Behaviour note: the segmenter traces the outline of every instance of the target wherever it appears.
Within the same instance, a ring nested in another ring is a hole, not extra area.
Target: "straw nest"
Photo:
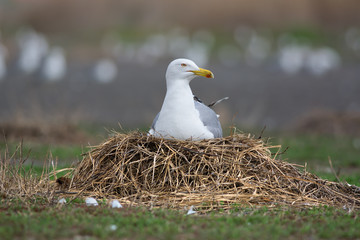
[[[356,208],[360,208],[360,188],[346,184],[326,181],[306,171],[305,167],[276,159],[276,154],[271,153],[270,148],[280,149],[280,146],[270,146],[262,140],[249,135],[235,134],[224,138],[198,141],[191,141],[169,140],[148,136],[143,133],[135,132],[126,134],[116,133],[105,142],[94,148],[84,156],[83,160],[76,166],[66,187],[74,193],[91,195],[101,197],[116,197],[125,203],[169,207],[180,207],[192,205],[208,209],[229,207],[234,204],[260,204],[275,205],[280,204],[300,206],[326,205]],[[66,184],[62,179],[59,183]]]

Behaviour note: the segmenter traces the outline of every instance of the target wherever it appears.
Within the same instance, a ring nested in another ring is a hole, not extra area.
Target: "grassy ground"
[[[186,215],[186,210],[180,211],[161,209],[152,209],[125,207],[121,209],[111,209],[104,202],[97,207],[86,207],[81,198],[65,206],[59,206],[48,200],[39,198],[24,199],[20,198],[16,199],[0,195],[0,233],[1,239],[106,239],[203,239],[339,239],[360,239],[360,212],[347,209],[336,209],[328,207],[319,207],[307,209],[277,207],[273,208],[242,206],[234,206],[230,211],[224,212],[219,211],[201,215]],[[336,180],[327,160],[331,157],[335,172],[339,173],[340,179],[359,186],[360,154],[355,139],[318,136],[283,136],[271,139],[271,143],[284,145],[282,149],[289,148],[280,158],[303,164],[307,161],[309,170],[322,177],[331,180]],[[47,159],[51,152],[52,158],[57,158],[61,167],[69,166],[69,159],[81,159],[81,153],[87,150],[81,146],[59,146],[32,143],[24,146],[23,155],[31,148],[28,159]],[[33,168],[38,174],[42,171],[42,164],[35,164]],[[10,152],[14,151],[16,143],[7,143]],[[5,144],[2,144],[0,150],[2,156],[5,150]]]
[[[296,209],[280,208],[270,209],[264,208],[234,207],[231,211],[224,213],[216,212],[206,215],[186,215],[186,211],[178,211],[159,209],[148,210],[141,208],[110,209],[105,205],[97,207],[85,207],[81,202],[62,207],[44,206],[39,202],[25,206],[19,203],[2,200],[0,206],[0,234],[3,239],[25,238],[38,239],[113,239],[117,238],[128,239],[260,239],[349,239],[360,238],[360,230],[359,212],[349,212],[342,210],[325,207],[309,209]]]
[[[52,144],[31,142],[27,142],[22,144],[22,151],[23,157],[27,158],[31,161],[37,163],[36,165],[40,164],[44,161],[51,159],[58,159],[60,164],[64,166],[69,165],[75,160],[81,159],[81,154],[89,150],[88,148],[80,145],[66,145],[62,144],[56,145]],[[6,143],[2,142],[4,143],[0,143],[0,152],[4,152],[6,148],[9,153],[14,153],[19,146],[19,142],[14,142]]]
[[[282,145],[282,150],[287,150],[279,158],[290,162],[302,164],[302,165],[306,164],[308,170],[324,178],[334,181],[336,181],[335,173],[342,181],[346,181],[352,184],[360,185],[360,175],[358,174],[360,170],[360,148],[356,145],[357,139],[343,136],[344,137],[337,137],[309,135],[298,135],[296,136],[286,136],[272,139],[271,142],[275,144],[277,143]],[[333,167],[331,168],[329,161],[330,159]]]

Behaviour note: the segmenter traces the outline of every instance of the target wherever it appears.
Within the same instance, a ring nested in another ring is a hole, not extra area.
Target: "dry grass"
[[[29,200],[37,200],[39,199],[47,201],[49,203],[53,201],[54,195],[56,188],[54,181],[49,180],[55,172],[56,165],[53,163],[52,166],[45,162],[41,176],[37,176],[32,170],[32,166],[26,170],[24,164],[28,159],[28,153],[23,153],[22,148],[22,143],[20,143],[15,152],[10,155],[10,154],[7,148],[2,152],[0,152],[0,199],[12,199],[21,200],[24,202],[29,202]]]
[[[305,167],[275,159],[277,154],[271,155],[270,148],[279,148],[280,146],[270,146],[262,140],[248,135],[234,134],[225,138],[199,141],[190,141],[168,140],[152,137],[142,133],[135,132],[127,134],[116,133],[105,142],[93,148],[75,168],[70,181],[70,174],[67,182],[63,178],[58,181],[66,192],[70,191],[78,195],[90,195],[109,198],[116,197],[126,204],[171,207],[177,208],[192,205],[209,210],[216,208],[227,208],[234,204],[253,204],[307,206],[328,205],[342,207],[360,208],[360,188],[341,183],[337,183],[324,180],[306,171]]]

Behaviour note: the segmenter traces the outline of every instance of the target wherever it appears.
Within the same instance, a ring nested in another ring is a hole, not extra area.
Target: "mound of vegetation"
[[[184,141],[158,138],[137,132],[122,134],[115,132],[113,136],[87,153],[71,174],[58,180],[62,188],[68,191],[100,197],[115,197],[126,203],[154,206],[182,207],[192,205],[202,206],[207,209],[218,208],[226,208],[236,203],[276,205],[277,204],[301,206],[325,205],[347,207],[360,208],[360,188],[351,185],[324,180],[310,173],[302,166],[276,159],[277,155],[270,152],[271,147],[279,150],[280,146],[272,146],[261,139],[255,138],[249,135],[237,134],[222,138],[198,141]]]

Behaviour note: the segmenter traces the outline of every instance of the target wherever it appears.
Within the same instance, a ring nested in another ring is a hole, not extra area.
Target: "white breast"
[[[173,137],[179,139],[190,139],[196,140],[214,138],[213,134],[205,127],[200,119],[199,112],[195,108],[193,97],[190,87],[182,81],[174,83],[168,88],[160,114],[155,126],[155,131],[154,135],[169,138]]]

